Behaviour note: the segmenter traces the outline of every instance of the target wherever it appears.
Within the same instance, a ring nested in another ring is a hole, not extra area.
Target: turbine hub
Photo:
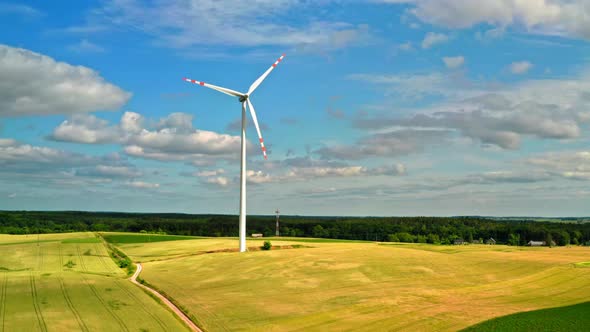
[[[245,102],[248,98],[250,96],[246,95],[242,95],[244,96],[240,96],[239,99],[240,102]]]

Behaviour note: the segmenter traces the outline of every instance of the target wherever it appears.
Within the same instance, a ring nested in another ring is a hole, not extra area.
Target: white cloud
[[[590,39],[590,7],[586,0],[500,0],[492,0],[468,1],[462,0],[409,0],[402,2],[410,4],[409,12],[424,22],[450,28],[468,28],[481,23],[489,24],[500,27],[512,26],[523,29],[530,33],[548,35],[560,35],[586,39]],[[382,2],[392,2],[387,0]]]
[[[130,187],[138,189],[156,189],[160,187],[160,184],[156,183],[151,183],[140,181],[130,181],[125,184],[129,187]]]
[[[89,144],[110,143],[114,143],[123,139],[119,130],[117,127],[109,126],[108,122],[90,114],[78,114],[73,116],[69,119],[64,121],[56,128],[54,130],[50,138],[54,140]]]
[[[228,178],[220,176],[216,177],[213,177],[206,179],[206,183],[212,184],[224,187],[228,186],[231,182]]]
[[[91,144],[117,143],[124,145],[124,150],[127,154],[135,157],[160,160],[200,160],[213,158],[226,159],[232,159],[238,153],[240,146],[240,137],[203,130],[195,129],[192,123],[192,115],[184,113],[173,113],[155,123],[154,128],[145,128],[146,122],[142,115],[132,112],[124,112],[119,125],[111,125],[106,121],[98,118],[93,115],[76,115],[61,123],[53,132],[49,138],[60,141]],[[248,142],[248,148],[253,147]]]
[[[432,72],[427,74],[401,74],[397,75],[375,74],[353,74],[348,76],[349,79],[367,82],[384,87],[387,93],[398,96],[404,99],[412,100],[421,99],[427,96],[447,96],[455,93],[449,85],[449,78],[441,73]]]
[[[248,183],[256,184],[267,183],[272,182],[273,180],[272,176],[270,174],[260,171],[248,170],[247,173],[247,179]]]
[[[443,61],[446,67],[451,69],[455,69],[460,67],[464,65],[465,60],[463,56],[457,56],[453,57],[443,57]]]
[[[354,78],[376,83],[399,93],[417,93],[428,96],[442,96],[448,99],[437,105],[423,108],[410,117],[393,117],[388,114],[376,114],[372,116],[360,116],[353,120],[353,124],[359,128],[385,130],[392,127],[403,128],[442,129],[455,130],[462,135],[484,143],[498,146],[505,149],[518,149],[524,136],[551,139],[575,139],[581,137],[583,125],[590,122],[590,96],[587,92],[590,87],[590,76],[584,74],[574,79],[558,79],[530,80],[503,86],[467,85],[456,87],[447,76],[432,76],[418,75],[404,79],[399,76],[375,75],[356,75]],[[351,153],[350,147],[343,150],[325,151],[332,153]],[[351,155],[359,155],[357,146],[356,152]]]
[[[324,159],[353,160],[358,160],[373,157],[388,157],[406,155],[423,151],[425,147],[443,143],[447,141],[449,136],[449,131],[445,130],[420,130],[402,129],[361,137],[354,145],[332,145],[318,149],[315,152]],[[364,119],[357,119],[355,125],[357,126],[373,126],[369,123],[362,124]]]
[[[85,169],[75,173],[78,175],[93,176],[97,177],[116,178],[133,178],[138,177],[142,175],[135,167],[125,166],[99,165],[95,166],[97,167]]]
[[[430,48],[435,45],[444,43],[448,42],[449,38],[447,35],[440,33],[428,32],[425,36],[421,44],[422,48],[426,49]]]
[[[0,116],[17,116],[37,114],[41,115],[54,114],[68,114],[118,109],[129,100],[131,94],[112,84],[108,83],[93,70],[82,66],[73,66],[69,64],[56,61],[50,57],[23,49],[0,45]]]
[[[410,51],[414,48],[412,43],[408,41],[408,42],[403,43],[398,45],[397,48],[398,49],[404,51]]]
[[[29,6],[20,4],[0,3],[0,15],[4,14],[5,15],[20,15],[28,17],[38,17],[44,15],[41,11]]]
[[[98,181],[109,181],[113,179],[134,178],[142,176],[141,172],[134,166],[128,163],[117,154],[113,154],[102,156],[91,156],[47,147],[35,146],[10,139],[0,139],[0,176],[14,178],[17,173],[16,179],[29,180],[35,178],[45,178],[50,183],[65,179],[71,181],[75,178],[83,183],[85,178],[89,180],[94,179]]]
[[[562,177],[575,180],[590,180],[590,151],[566,151],[564,152],[559,152],[547,153],[526,159],[525,162],[530,165],[535,166]]]
[[[206,177],[217,176],[225,173],[225,170],[223,169],[219,169],[215,170],[209,170],[197,172],[196,175],[200,177]]]
[[[71,51],[77,53],[104,53],[105,49],[102,47],[87,40],[88,39],[83,39],[78,43],[70,45],[67,48]]]
[[[526,73],[527,72],[533,67],[533,64],[527,61],[522,61],[518,62],[513,62],[510,66],[510,70],[513,74],[517,74],[517,75]]]
[[[297,0],[270,0],[257,1],[255,5],[247,2],[232,0],[184,0],[172,2],[142,2],[131,0],[129,1],[107,1],[102,8],[92,10],[89,16],[88,27],[107,26],[118,28],[131,28],[137,31],[141,31],[156,39],[156,43],[166,47],[187,48],[208,45],[255,46],[289,46],[304,50],[314,51],[346,47],[371,38],[366,24],[354,25],[343,22],[326,21],[316,14],[319,4]],[[304,13],[307,20],[303,25],[289,25],[293,12]],[[74,27],[69,29],[84,30],[85,27]]]

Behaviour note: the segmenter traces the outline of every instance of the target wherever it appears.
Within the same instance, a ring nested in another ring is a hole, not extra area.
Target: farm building
[[[459,239],[455,239],[454,242],[455,245],[461,245],[469,243],[467,242],[461,238],[457,238]]]
[[[489,245],[494,245],[496,244],[496,240],[494,238],[490,238],[484,242]]]
[[[252,236],[250,237],[257,238],[263,237],[263,234],[258,233],[254,233],[250,235]]]
[[[527,243],[527,246],[546,246],[547,244],[547,242],[545,241],[532,241],[532,240]],[[551,241],[551,246],[555,246],[557,244],[553,241]]]

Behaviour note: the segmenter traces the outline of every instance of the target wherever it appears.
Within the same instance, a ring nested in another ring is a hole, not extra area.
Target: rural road
[[[142,270],[142,265],[139,263],[137,263],[137,268],[135,273],[130,279],[131,282],[148,291],[153,294],[165,303],[178,317],[184,321],[186,325],[188,325],[191,330],[197,332],[204,332],[200,328],[193,323],[182,311],[165,297],[161,294],[155,290],[140,283],[136,280]]]

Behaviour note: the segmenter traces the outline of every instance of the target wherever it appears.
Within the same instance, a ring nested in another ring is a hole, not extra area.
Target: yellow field
[[[196,240],[124,244],[119,247],[136,259],[146,261],[142,277],[171,296],[197,317],[199,326],[209,331],[334,331],[351,330],[376,331],[397,330],[420,331],[455,331],[490,318],[521,311],[579,303],[590,299],[590,268],[576,267],[574,263],[589,261],[590,249],[582,247],[528,248],[477,245],[461,246],[447,246],[362,243],[300,243],[314,248],[308,248],[241,253],[216,253],[195,255],[198,251],[236,247],[236,239],[200,239]],[[262,241],[249,241],[248,246],[261,245]],[[272,245],[281,244],[276,239]]]
[[[125,272],[117,267],[109,256],[103,243],[91,233],[72,233],[40,235],[37,243],[37,236],[0,235],[0,331],[184,331],[188,330],[169,311],[127,280]]]

